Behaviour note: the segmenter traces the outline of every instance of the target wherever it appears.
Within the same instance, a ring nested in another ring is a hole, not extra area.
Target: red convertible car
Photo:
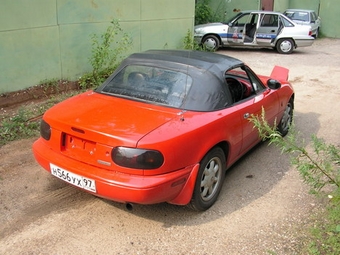
[[[119,202],[126,203],[128,208],[134,203],[143,204],[151,204],[163,202],[180,205],[188,205],[197,210],[205,210],[212,206],[217,199],[224,181],[225,172],[231,165],[260,141],[257,131],[248,118],[252,115],[259,115],[264,107],[268,122],[276,126],[283,136],[287,133],[293,116],[294,91],[288,80],[288,72],[286,68],[275,66],[270,76],[258,76],[240,60],[219,54],[208,52],[177,50],[152,50],[133,54],[123,61],[119,68],[97,89],[80,94],[56,105],[46,112],[41,123],[41,137],[33,144],[33,152],[38,163],[53,175],[69,183],[94,195]]]

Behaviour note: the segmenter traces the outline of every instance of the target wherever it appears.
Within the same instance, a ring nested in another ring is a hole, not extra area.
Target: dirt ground
[[[135,205],[133,210],[129,211],[121,204],[97,198],[73,187],[53,177],[39,166],[34,160],[31,149],[34,138],[10,143],[0,148],[0,254],[233,254],[300,254],[304,239],[303,231],[309,221],[309,216],[319,209],[319,202],[312,196],[308,194],[308,188],[301,180],[296,170],[289,165],[289,156],[280,154],[278,149],[265,143],[259,145],[244,157],[228,171],[224,185],[217,203],[210,209],[204,212],[194,212],[185,207],[163,204],[145,206]],[[224,49],[218,52],[239,58],[251,66],[257,73],[269,75],[274,65],[281,65],[290,69],[290,80],[296,89],[295,107],[295,124],[308,145],[311,134],[315,134],[336,145],[340,145],[339,133],[340,127],[340,87],[337,83],[340,79],[340,40],[332,39],[318,39],[312,47],[297,49],[292,55],[281,55],[271,50]]]

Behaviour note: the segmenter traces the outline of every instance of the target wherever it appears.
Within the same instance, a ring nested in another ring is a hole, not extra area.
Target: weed
[[[92,44],[91,57],[90,55],[89,61],[92,67],[92,73],[87,73],[80,78],[79,82],[80,86],[84,89],[97,86],[103,82],[113,71],[118,65],[123,53],[131,47],[132,41],[131,37],[128,34],[124,33],[117,20],[113,20],[110,25],[105,32],[100,36],[94,34],[91,36]]]
[[[0,146],[1,146],[11,141],[32,137],[39,135],[39,123],[41,118],[45,111],[54,105],[74,95],[80,93],[76,91],[71,92],[58,94],[41,103],[36,103],[19,108],[19,110],[10,116],[6,116],[1,119],[0,126]]]
[[[299,137],[299,133],[295,129],[294,125],[291,126],[289,135],[285,138],[282,137],[275,127],[271,127],[265,120],[265,113],[263,109],[261,116],[252,116],[250,120],[258,130],[261,138],[265,140],[269,139],[269,144],[274,144],[280,148],[283,153],[288,153],[292,155],[292,163],[297,169],[303,180],[309,185],[311,193],[321,197],[328,197],[329,201],[326,207],[326,212],[319,217],[317,222],[311,231],[310,242],[306,249],[309,254],[340,254],[340,148],[327,143],[315,135],[312,135],[311,144],[312,151],[308,151],[306,147]]]
[[[59,80],[57,79],[47,79],[40,82],[41,89],[42,88],[45,95],[46,96],[48,96],[49,93],[58,93],[59,91]]]
[[[10,141],[31,137],[38,134],[38,129],[39,123],[36,121],[30,121],[31,114],[23,109],[24,108],[20,108],[18,112],[18,113],[11,117],[6,118],[1,122],[0,127],[0,146]]]
[[[183,48],[189,50],[207,51],[214,51],[214,50],[206,48],[206,47],[197,43],[194,39],[194,37],[191,31],[192,30],[188,30],[186,35],[183,40]]]
[[[195,41],[192,33],[191,30],[188,30],[186,35],[183,41],[183,48],[189,50],[200,50],[203,48],[201,47],[200,47],[198,43]]]

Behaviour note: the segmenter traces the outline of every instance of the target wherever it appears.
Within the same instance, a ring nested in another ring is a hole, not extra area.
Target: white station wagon
[[[297,24],[293,21],[281,13],[268,11],[244,11],[239,13],[227,22],[223,23],[212,23],[195,26],[194,33],[195,41],[204,47],[211,50],[216,50],[221,47],[234,46],[250,47],[269,48],[275,48],[279,53],[286,54],[292,53],[295,48],[310,46],[313,44],[314,40],[310,26],[305,26]]]

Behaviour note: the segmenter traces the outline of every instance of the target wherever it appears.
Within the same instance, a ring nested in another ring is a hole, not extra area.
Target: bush
[[[201,2],[196,4],[195,9],[195,25],[202,24],[206,23],[211,22],[212,18],[212,11],[209,5],[210,1],[211,0],[202,0]]]

